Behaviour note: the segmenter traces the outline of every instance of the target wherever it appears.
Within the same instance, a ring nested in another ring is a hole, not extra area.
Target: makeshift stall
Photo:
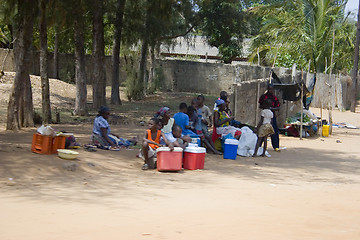
[[[304,110],[303,114],[302,123],[301,120],[301,113],[297,113],[292,117],[286,119],[286,122],[285,127],[286,131],[285,134],[291,136],[299,137],[300,135],[301,130],[302,132],[302,136],[305,137],[310,137],[314,136],[318,134],[320,123],[321,121],[314,115],[308,110]]]
[[[274,81],[273,85],[275,89],[279,89],[282,93],[282,99],[288,103],[288,101],[297,101],[302,100],[302,107],[301,112],[289,117],[286,114],[286,125],[285,123],[286,132],[284,133],[302,138],[302,137],[313,136],[318,133],[318,128],[320,120],[309,111],[309,106],[311,102],[314,88],[316,80],[316,75],[312,78],[307,87],[303,80],[298,83],[282,83],[280,79],[276,75],[273,71],[272,73],[272,78]]]

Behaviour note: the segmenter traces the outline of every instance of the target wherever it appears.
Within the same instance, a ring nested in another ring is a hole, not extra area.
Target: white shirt
[[[166,134],[166,133],[170,133],[172,132],[172,128],[173,126],[175,121],[174,118],[170,118],[168,121],[167,125],[163,126],[163,128],[161,130],[162,132]]]
[[[261,116],[264,117],[263,124],[271,124],[271,121],[273,117],[273,112],[269,109],[263,109],[261,112]]]

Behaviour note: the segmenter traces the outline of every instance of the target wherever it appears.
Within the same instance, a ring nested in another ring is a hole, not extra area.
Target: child
[[[159,119],[155,118],[153,118],[149,121],[148,125],[149,129],[147,129],[144,135],[142,147],[140,155],[145,159],[144,164],[142,167],[143,170],[151,169],[155,169],[156,165],[154,159],[156,156],[156,149],[161,146],[160,142],[160,138],[164,136],[162,132],[159,129]]]
[[[198,103],[198,108],[201,112],[202,117],[201,121],[203,134],[206,136],[210,136],[209,132],[208,131],[208,127],[211,127],[212,123],[212,113],[209,108],[208,106],[204,105],[205,97],[202,95],[198,95],[197,99]]]
[[[202,114],[202,110],[199,108],[200,102],[198,99],[194,99],[192,102],[192,106],[194,107],[195,111],[194,110],[194,115],[198,115],[197,116],[195,124],[194,122],[196,133],[199,137],[200,138],[202,143],[204,143],[208,150],[209,150],[215,154],[220,155],[222,155],[222,153],[215,149],[214,143],[213,143],[209,134],[204,134],[202,127],[202,121],[203,117]]]
[[[193,106],[189,106],[187,109],[187,115],[189,116],[189,120],[190,130],[192,130],[194,132],[196,131],[195,128],[197,120],[197,114],[195,108]]]
[[[186,113],[187,113],[187,105],[186,103],[182,103],[179,105],[179,109],[180,111],[174,115],[175,124],[179,125],[182,129],[182,133],[183,135],[187,135],[191,136],[196,134],[194,132],[190,130],[189,117]]]
[[[257,152],[262,142],[264,142],[263,153],[260,155],[264,158],[267,146],[267,137],[272,134],[274,134],[274,130],[272,126],[273,113],[270,109],[272,103],[270,99],[266,99],[263,104],[262,107],[261,114],[261,118],[257,126],[256,130],[258,137],[254,152],[253,157],[257,156]]]
[[[169,146],[170,150],[173,150],[173,147],[180,147],[184,149],[185,149],[189,142],[191,142],[191,138],[189,137],[184,137],[182,133],[182,128],[178,125],[175,124],[172,129],[172,130],[171,134],[165,136],[168,138],[166,139],[169,143],[168,144],[168,148]]]

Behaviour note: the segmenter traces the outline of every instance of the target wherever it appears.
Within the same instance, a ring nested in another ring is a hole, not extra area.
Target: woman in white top
[[[253,157],[257,156],[257,152],[262,142],[264,143],[262,156],[264,157],[265,155],[266,150],[267,146],[267,137],[270,135],[274,134],[274,130],[271,123],[273,118],[273,113],[270,109],[272,103],[270,99],[266,99],[264,102],[263,107],[262,105],[263,109],[261,111],[261,118],[257,126],[256,130],[258,138],[255,148],[254,152]]]

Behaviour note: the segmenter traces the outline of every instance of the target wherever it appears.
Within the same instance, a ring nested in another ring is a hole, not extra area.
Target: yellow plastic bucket
[[[329,125],[323,125],[322,128],[322,136],[324,137],[328,137],[329,135]]]

